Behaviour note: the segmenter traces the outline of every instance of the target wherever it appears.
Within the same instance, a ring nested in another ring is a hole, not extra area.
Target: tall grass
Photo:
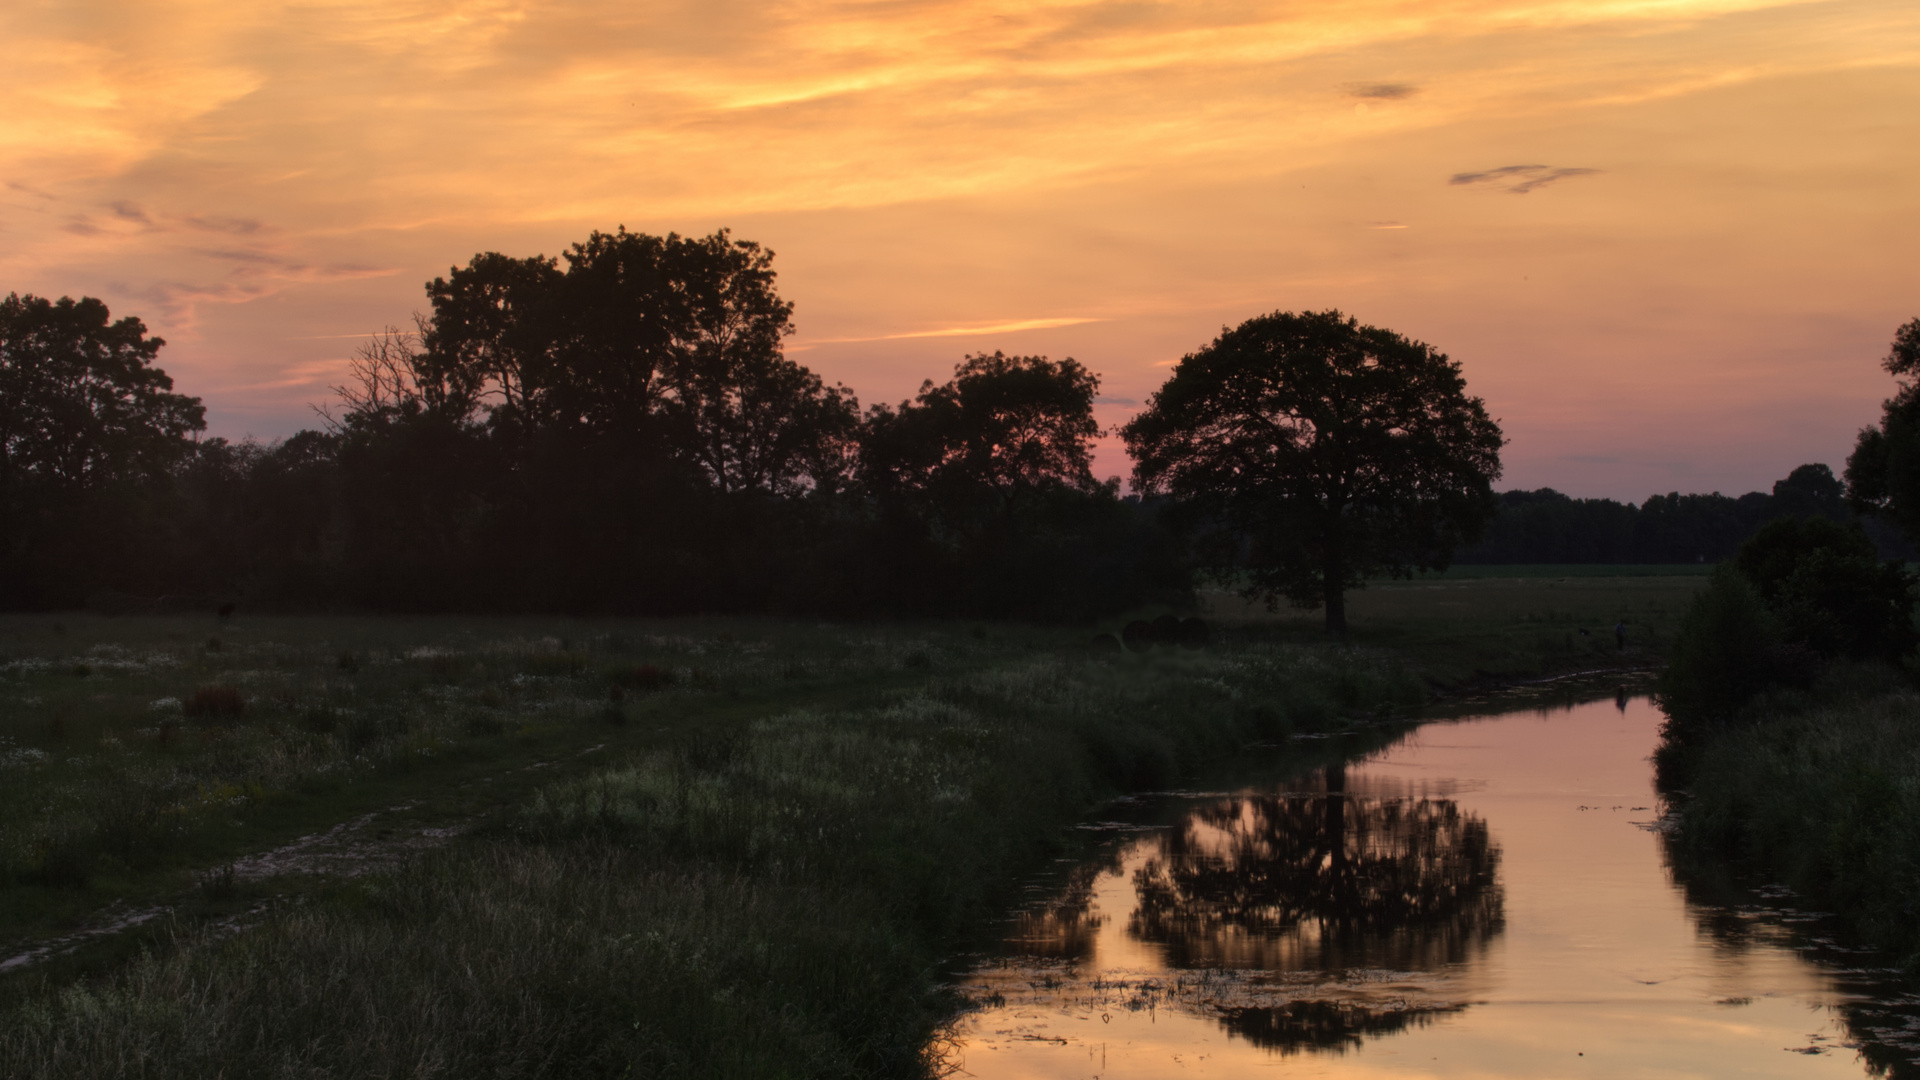
[[[545,784],[462,842],[390,872],[331,887],[237,932],[193,928],[130,965],[85,980],[19,989],[0,1010],[0,1076],[921,1076],[936,1068],[927,1045],[952,1006],[939,987],[942,962],[1008,902],[1017,876],[1060,848],[1062,829],[1112,793],[1173,785],[1186,770],[1242,745],[1419,704],[1423,688],[1389,655],[1365,649],[1228,640],[1209,652],[1106,655],[962,632],[882,635],[855,627],[791,643],[712,640],[687,657],[620,655],[684,673],[650,694],[622,688],[634,718],[604,764]],[[596,724],[611,685],[590,650],[580,665],[547,658],[571,721]],[[395,706],[499,690],[502,681],[467,674],[499,662],[465,655],[388,700]],[[867,676],[859,693],[794,690],[835,670]],[[710,701],[701,723],[665,723]]]
[[[1751,708],[1748,726],[1722,732],[1694,757],[1689,788],[1673,843],[1681,859],[1711,866],[1731,856],[1738,865],[1773,876],[1818,904],[1845,915],[1867,938],[1901,956],[1909,968],[1920,967],[1920,823],[1920,699],[1891,669],[1861,666],[1832,673],[1808,692],[1789,692],[1762,699]]]

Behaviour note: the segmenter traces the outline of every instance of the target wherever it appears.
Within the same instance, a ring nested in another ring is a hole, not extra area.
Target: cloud
[[[1513,194],[1525,194],[1537,188],[1567,178],[1600,173],[1600,169],[1580,167],[1554,167],[1543,165],[1512,165],[1480,172],[1457,173],[1448,180],[1451,185],[1487,184]]]
[[[1380,83],[1368,83],[1348,84],[1347,91],[1351,96],[1366,99],[1395,100],[1407,98],[1418,92],[1419,87],[1405,83],[1378,82]]]
[[[827,338],[805,340],[789,350],[798,351],[817,345],[944,337],[959,337],[1054,328],[1106,321],[1098,318],[1076,317],[1032,319],[981,325],[955,327],[863,337]]]
[[[184,220],[187,225],[199,231],[227,233],[238,235],[246,235],[261,231],[262,223],[254,219],[197,216],[188,216]]]
[[[299,265],[281,257],[264,252],[245,249],[201,249],[199,253],[210,258],[246,263],[282,266],[299,269]]]
[[[155,224],[150,216],[138,205],[129,201],[122,200],[112,203],[110,207],[116,217],[123,220],[151,228]]]

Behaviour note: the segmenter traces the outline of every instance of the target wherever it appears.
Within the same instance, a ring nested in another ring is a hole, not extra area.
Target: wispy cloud
[[[1098,318],[1075,317],[1033,319],[905,332],[873,336],[803,339],[793,347],[796,352],[815,345],[930,338],[961,337],[1008,333],[1072,326],[1106,321]]]
[[[1351,96],[1364,99],[1398,100],[1409,97],[1418,92],[1419,88],[1413,84],[1393,82],[1366,83],[1348,84],[1347,91]]]
[[[1563,179],[1599,173],[1600,169],[1580,167],[1554,167],[1543,165],[1512,165],[1479,172],[1457,173],[1448,180],[1450,185],[1466,185],[1485,184],[1513,194],[1523,194]]]

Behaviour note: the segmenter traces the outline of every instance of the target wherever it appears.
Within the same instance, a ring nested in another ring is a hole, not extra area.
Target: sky
[[[1100,420],[1117,425],[1143,405],[1180,357],[1255,314],[1335,308],[1446,351],[1510,437],[1501,485],[1636,500],[1661,491],[1760,491],[1805,461],[1836,467],[1893,386],[1878,364],[1899,324],[1920,315],[1920,5],[1908,0],[1354,0],[1272,3],[1123,0],[841,0],[527,3],[510,0],[9,0],[0,19],[0,292],[96,296],[168,340],[160,365],[207,404],[211,435],[272,439],[311,425],[359,342],[426,309],[423,283],[482,251],[558,255],[595,229],[705,235],[723,227],[775,250],[780,292],[797,305],[789,355],[870,402],[902,400],[976,350],[1075,357],[1103,376]],[[1112,437],[1096,455],[1101,476],[1130,470]]]

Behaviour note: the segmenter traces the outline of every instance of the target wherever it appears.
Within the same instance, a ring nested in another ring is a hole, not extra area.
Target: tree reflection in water
[[[1378,968],[1413,972],[1461,962],[1502,927],[1502,895],[1496,879],[1499,856],[1483,819],[1463,813],[1449,798],[1360,798],[1347,793],[1344,767],[1325,771],[1323,791],[1230,799],[1195,812],[1160,841],[1160,850],[1134,873],[1139,900],[1128,929],[1138,938],[1166,945],[1172,966],[1277,970]]]
[[[1180,823],[1116,856],[1131,868],[1135,904],[1125,926],[1130,939],[1157,946],[1171,972],[1162,978],[1099,984],[1125,994],[1112,998],[1121,1008],[1176,1007],[1207,1013],[1236,1034],[1281,1053],[1356,1046],[1363,1038],[1394,1033],[1465,1007],[1434,993],[1444,974],[1476,958],[1503,927],[1503,897],[1497,874],[1501,855],[1483,819],[1463,812],[1452,799],[1380,788],[1349,792],[1345,767],[1334,767],[1287,794],[1230,797],[1192,812]],[[1052,905],[1024,916],[1015,947],[1028,957],[1071,964],[1092,959],[1104,920],[1093,900],[1097,879],[1118,865],[1081,866]]]

